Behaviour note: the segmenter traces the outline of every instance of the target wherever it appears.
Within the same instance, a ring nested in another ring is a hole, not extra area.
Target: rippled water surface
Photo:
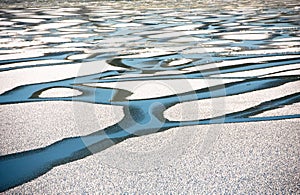
[[[29,1],[11,4],[1,2],[0,17],[0,104],[5,105],[29,102],[64,101],[76,101],[123,107],[124,118],[114,125],[103,129],[95,129],[95,133],[78,137],[66,138],[43,148],[0,156],[0,169],[1,175],[0,190],[4,191],[40,176],[56,166],[80,159],[103,150],[128,138],[164,131],[174,127],[221,123],[237,123],[288,119],[300,117],[299,109],[300,91],[299,85],[300,67],[300,41],[299,26],[300,4],[296,1],[240,1],[170,2],[166,1],[163,6],[161,2],[132,1],[70,2],[33,2]],[[29,164],[26,170],[22,169],[20,164]],[[280,114],[271,112],[281,108]],[[204,106],[208,111],[203,111]]]

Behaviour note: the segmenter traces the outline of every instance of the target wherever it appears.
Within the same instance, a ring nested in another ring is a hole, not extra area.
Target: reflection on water
[[[128,138],[167,130],[174,127],[206,124],[246,122],[300,118],[300,113],[262,116],[259,114],[299,102],[300,98],[299,82],[300,60],[299,7],[296,0],[285,3],[272,1],[267,5],[259,1],[230,2],[226,1],[206,1],[199,4],[189,2],[183,3],[179,1],[168,8],[156,9],[162,6],[160,2],[79,2],[53,2],[53,6],[47,6],[42,2],[36,3],[33,8],[30,0],[12,5],[2,4],[0,11],[0,79],[2,84],[0,100],[0,104],[9,104],[44,101],[74,101],[123,106],[125,117],[118,123],[89,135],[64,139],[46,147],[0,157],[0,167],[1,177],[0,190],[4,191],[40,176],[56,166],[80,159],[103,150]],[[178,108],[193,101],[203,106],[206,100],[222,98],[228,101],[227,107],[233,107],[234,97],[243,96],[245,102],[258,94],[262,95],[267,89],[270,94],[283,87],[294,88],[288,93],[265,97],[263,101],[248,105],[241,102],[238,108],[222,110],[223,105],[213,101],[214,112],[201,117],[196,114],[181,113],[178,118]],[[27,170],[22,170],[21,164],[28,164]],[[16,8],[26,4],[29,8]]]

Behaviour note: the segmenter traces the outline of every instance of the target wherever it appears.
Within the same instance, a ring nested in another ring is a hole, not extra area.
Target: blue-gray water
[[[180,3],[161,5],[157,2],[145,3],[140,1],[132,2],[72,2],[68,3],[56,2],[37,2],[30,1],[11,4],[3,3],[0,12],[0,72],[7,72],[19,69],[33,69],[44,66],[69,66],[81,64],[77,77],[65,78],[61,80],[21,85],[2,91],[0,98],[0,104],[10,104],[46,101],[78,101],[91,103],[123,106],[124,118],[116,124],[104,129],[95,129],[94,134],[66,138],[43,148],[6,155],[0,157],[0,192],[4,191],[38,177],[56,166],[77,160],[101,151],[128,138],[164,131],[174,127],[222,123],[234,123],[264,121],[300,118],[300,114],[260,117],[255,117],[255,115],[299,102],[300,92],[295,92],[276,99],[271,99],[244,110],[217,115],[199,120],[179,121],[169,120],[163,114],[165,110],[179,103],[242,94],[272,88],[299,81],[300,46],[299,22],[300,8],[296,1],[281,2],[247,1],[210,1],[195,3]],[[119,83],[134,82],[176,80],[197,79],[208,80],[219,80],[216,84],[195,90],[191,88],[171,94],[146,98],[130,98],[133,92],[118,87]],[[72,97],[43,97],[43,92],[58,89],[75,89],[82,93]],[[118,83],[115,88],[105,87],[104,83]],[[233,79],[228,83],[223,83],[223,79]],[[89,67],[99,67],[99,71]]]

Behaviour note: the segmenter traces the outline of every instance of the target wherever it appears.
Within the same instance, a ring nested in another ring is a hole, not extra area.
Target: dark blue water
[[[66,71],[66,76],[62,79],[18,85],[10,88],[4,82],[0,101],[2,105],[32,102],[61,101],[74,101],[123,107],[124,117],[121,121],[104,129],[96,129],[93,134],[66,138],[42,148],[6,155],[0,157],[0,191],[2,192],[36,178],[57,166],[74,161],[104,150],[129,138],[164,131],[175,127],[207,124],[253,122],[300,118],[300,114],[257,117],[255,115],[296,103],[300,101],[300,91],[262,102],[253,107],[234,112],[222,113],[199,120],[176,121],[167,118],[163,113],[168,109],[180,103],[222,97],[226,97],[274,88],[299,81],[300,59],[299,9],[295,0],[287,3],[275,2],[266,5],[259,1],[255,3],[246,1],[238,3],[215,2],[215,7],[208,2],[201,4],[179,3],[170,8],[157,9],[157,2],[147,8],[132,2],[94,2],[80,3],[75,7],[63,2],[56,7],[36,4],[37,8],[22,8],[22,2],[12,5],[4,4],[4,8],[0,9],[0,72],[5,73],[27,69],[33,72],[29,77],[36,77],[34,70],[39,67],[61,67],[73,67],[80,65],[77,75],[69,76]],[[175,90],[175,93],[152,96],[148,93],[142,97],[132,98],[134,91],[128,89],[130,82],[142,83],[146,81],[156,81],[165,82],[174,80],[187,81],[191,79],[205,80],[208,86],[197,89],[192,89],[188,83],[183,90]],[[57,89],[73,89],[79,91],[79,96],[42,96],[44,92]],[[104,87],[108,83],[117,83],[116,87]],[[223,83],[224,78],[232,81]]]

